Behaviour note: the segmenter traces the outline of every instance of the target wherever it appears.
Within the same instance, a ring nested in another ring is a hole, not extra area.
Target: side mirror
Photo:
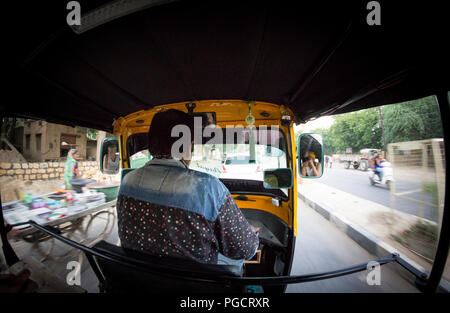
[[[299,153],[298,162],[298,168],[299,168],[301,177],[310,178],[320,178],[323,174],[323,139],[321,134],[301,134],[299,140],[298,155]]]
[[[113,175],[119,173],[120,165],[119,143],[118,139],[112,138],[105,138],[102,143],[100,157],[100,168],[101,172],[105,174],[109,174]]]
[[[293,183],[293,174],[291,168],[280,168],[278,169],[272,169],[264,170],[264,183],[263,181],[264,188],[268,189],[291,188]]]

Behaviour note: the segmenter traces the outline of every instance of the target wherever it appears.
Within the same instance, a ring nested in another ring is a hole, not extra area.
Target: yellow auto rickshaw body
[[[241,208],[261,210],[276,216],[289,226],[293,232],[294,238],[297,234],[297,183],[296,146],[293,125],[295,117],[291,110],[283,106],[265,102],[254,101],[250,102],[241,100],[202,100],[200,101],[195,101],[194,113],[209,112],[215,112],[216,116],[216,125],[225,128],[226,126],[241,127],[247,127],[246,118],[250,112],[255,118],[253,126],[257,127],[262,126],[277,126],[284,135],[288,144],[287,147],[287,165],[292,170],[293,176],[293,182],[292,186],[289,190],[289,201],[282,201],[279,206],[275,205],[270,197],[250,194],[245,196],[249,199],[242,202],[239,197],[233,195],[238,206]],[[130,136],[140,133],[148,133],[153,116],[159,112],[170,109],[176,109],[181,111],[188,112],[187,105],[190,102],[180,102],[154,107],[147,110],[141,110],[118,119],[114,123],[113,133],[119,139],[122,168],[131,168],[127,156],[127,145],[125,144]]]

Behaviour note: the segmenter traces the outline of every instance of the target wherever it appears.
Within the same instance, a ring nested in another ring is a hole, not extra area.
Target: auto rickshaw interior
[[[292,261],[295,237],[294,227],[296,198],[293,186],[296,178],[295,147],[292,125],[286,126],[282,121],[283,114],[293,119],[289,112],[273,104],[257,102],[251,103],[233,100],[225,101],[200,101],[195,103],[195,110],[191,109],[192,103],[178,103],[138,112],[117,120],[114,126],[114,132],[118,139],[105,138],[102,150],[106,149],[112,142],[121,143],[122,179],[133,169],[128,168],[132,156],[148,149],[148,132],[153,114],[169,108],[175,108],[190,113],[197,121],[199,127],[194,128],[194,144],[190,168],[208,173],[220,179],[229,190],[247,220],[255,227],[260,228],[259,233],[260,245],[253,259],[245,262],[243,276],[261,277],[284,276],[288,275]],[[254,125],[246,124],[246,118],[253,114],[264,119],[257,118]],[[279,286],[268,286],[267,289],[280,290]]]
[[[19,117],[41,119],[66,125],[87,127],[114,133],[118,143],[123,173],[143,165],[151,156],[141,152],[146,150],[146,134],[154,114],[160,110],[174,108],[195,114],[215,113],[207,117],[223,129],[228,125],[247,127],[251,125],[258,131],[264,126],[277,126],[281,144],[276,147],[255,143],[255,150],[250,149],[250,136],[231,148],[225,142],[212,147],[205,143],[194,146],[193,168],[219,174],[248,219],[264,228],[261,234],[261,259],[246,265],[246,276],[271,276],[264,283],[282,285],[334,277],[366,270],[366,265],[319,275],[289,276],[293,260],[295,240],[297,233],[297,177],[304,154],[301,143],[298,161],[293,126],[319,117],[355,111],[437,94],[443,122],[449,119],[447,91],[450,85],[450,64],[445,44],[448,39],[448,12],[433,5],[409,5],[395,1],[381,1],[381,26],[367,23],[367,1],[293,2],[259,1],[128,1],[80,1],[82,10],[81,25],[67,26],[63,5],[57,8],[52,1],[31,2],[24,11],[20,1],[5,4],[15,26],[14,33],[8,32],[8,63],[12,69],[4,96],[11,100],[0,103],[0,117]],[[436,291],[444,269],[450,240],[450,221],[447,196],[436,259],[429,277],[410,269],[428,291]],[[102,246],[87,248],[31,221],[29,224],[100,260],[116,260],[113,251]],[[18,260],[6,236],[11,225],[5,226],[0,213],[0,231],[7,264],[12,266]],[[292,187],[266,188],[274,185],[274,170],[292,170]],[[255,179],[238,179],[230,163],[237,169],[242,162],[247,162]],[[144,264],[126,255],[121,257],[120,265],[135,268]],[[265,161],[259,164],[258,154],[270,160],[271,168],[264,168]],[[264,184],[264,170],[271,170],[272,174]],[[379,264],[395,261],[398,257],[388,257]],[[204,277],[196,283],[221,279]],[[314,154],[323,163],[323,152]],[[120,274],[121,268],[116,268],[111,272]],[[181,281],[185,271],[175,278]],[[442,123],[447,133],[449,123]],[[450,168],[447,157],[447,175]],[[446,143],[446,155],[450,154]]]

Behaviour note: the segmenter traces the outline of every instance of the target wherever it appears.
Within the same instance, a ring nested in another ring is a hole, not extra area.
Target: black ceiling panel
[[[8,9],[12,23],[6,36],[7,68],[11,71],[7,81],[8,100],[2,102],[0,109],[2,114],[42,118],[66,124],[75,124],[111,131],[113,120],[141,109],[174,102],[210,99],[236,99],[265,101],[289,106],[301,121],[323,114],[335,114],[429,95],[440,89],[450,89],[449,60],[446,51],[446,42],[449,36],[445,9],[432,3],[418,5],[400,1],[380,1],[382,26],[369,26],[366,22],[366,1],[301,2],[253,1],[178,1],[154,7],[119,18],[80,34],[75,34],[65,23],[65,1],[32,3],[25,13],[18,6]],[[102,5],[105,1],[81,2],[82,10],[90,10]]]

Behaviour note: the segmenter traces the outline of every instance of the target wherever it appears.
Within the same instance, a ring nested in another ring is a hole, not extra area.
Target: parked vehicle
[[[378,149],[361,149],[360,154],[356,155],[344,155],[340,157],[340,163],[345,163],[344,166],[347,170],[351,167],[355,168],[353,169],[358,169],[362,171],[366,171],[370,168],[370,164],[371,160],[375,154],[379,154],[381,151]]]
[[[245,176],[249,179],[262,180],[263,176],[262,175],[261,166],[259,162],[255,160],[254,161],[250,160],[250,156],[246,155],[236,155],[232,156],[228,156],[223,163],[222,168],[223,171],[220,178],[236,178],[239,176]]]

